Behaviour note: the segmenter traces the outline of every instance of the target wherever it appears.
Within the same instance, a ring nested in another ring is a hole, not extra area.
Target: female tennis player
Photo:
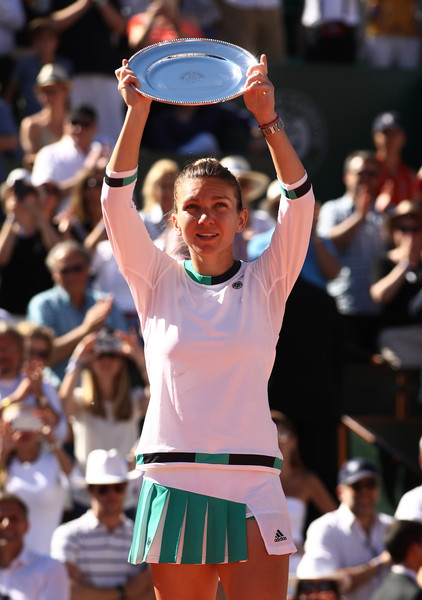
[[[288,139],[275,109],[274,89],[267,75],[267,61],[264,54],[259,63],[249,69],[243,101],[256,119],[267,142],[282,192],[277,225],[269,247],[253,264],[234,260],[233,251],[234,236],[245,228],[247,217],[237,179],[215,159],[205,157],[186,166],[176,180],[174,192],[173,227],[189,248],[190,260],[172,258],[154,246],[132,201],[143,130],[149,114],[151,101],[133,88],[141,85],[125,59],[117,71],[118,87],[127,106],[125,122],[109,163],[102,194],[104,220],[117,262],[130,287],[140,318],[152,395],[136,455],[138,467],[145,471],[129,561],[150,563],[157,600],[214,600],[219,577],[229,600],[279,600],[286,597],[289,555],[295,551],[284,497],[279,476],[282,459],[268,405],[267,386],[287,297],[300,271],[307,250],[312,223],[314,198],[308,176]]]

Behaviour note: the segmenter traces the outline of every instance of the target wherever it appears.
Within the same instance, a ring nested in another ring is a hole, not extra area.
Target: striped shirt
[[[132,538],[134,524],[132,520],[125,518],[120,525],[111,531],[102,523],[98,519],[90,509],[85,514],[76,519],[60,525],[54,532],[51,547],[51,556],[61,561],[75,565],[79,570],[84,584],[101,588],[114,587],[118,585],[123,585],[131,578],[144,569],[145,565],[131,565],[127,561]]]

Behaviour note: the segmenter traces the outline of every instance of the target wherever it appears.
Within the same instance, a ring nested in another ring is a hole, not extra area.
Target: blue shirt
[[[85,298],[84,305],[82,309],[77,308],[72,302],[68,293],[61,286],[56,286],[45,291],[35,295],[28,304],[27,316],[28,320],[34,323],[50,327],[54,332],[56,337],[60,337],[75,328],[81,325],[88,310],[100,299],[104,299],[108,296],[101,292],[88,288],[85,293]],[[127,331],[127,326],[124,317],[114,303],[105,323],[109,328]],[[66,359],[52,366],[52,369],[60,379],[64,379],[65,369],[68,361]]]

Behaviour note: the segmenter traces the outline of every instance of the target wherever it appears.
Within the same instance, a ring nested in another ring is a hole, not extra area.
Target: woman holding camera
[[[101,330],[86,335],[76,347],[71,356],[60,390],[63,406],[72,428],[76,463],[83,476],[87,457],[92,449],[101,448],[107,450],[114,448],[124,456],[128,456],[139,436],[141,421],[145,413],[148,401],[147,388],[140,385],[133,385],[128,360],[134,363],[139,373],[138,379],[146,383],[143,352],[135,330],[128,334],[122,332]],[[76,488],[73,494],[75,502],[86,509],[90,504],[89,497],[85,489]],[[129,497],[128,504],[134,506],[137,502]]]
[[[289,555],[295,550],[279,475],[282,459],[268,405],[267,388],[286,299],[300,271],[308,247],[313,215],[314,196],[307,175],[288,139],[275,108],[274,88],[267,76],[267,60],[263,54],[261,62],[248,69],[244,102],[257,120],[266,139],[282,189],[278,221],[269,247],[253,264],[234,260],[233,249],[235,235],[245,228],[247,217],[237,179],[215,159],[204,158],[187,165],[176,180],[173,222],[176,233],[189,247],[190,260],[177,260],[157,249],[132,205],[141,139],[152,102],[132,88],[141,84],[125,60],[116,73],[120,91],[128,107],[122,131],[107,168],[102,200],[107,233],[120,268],[129,283],[140,316],[151,388],[151,398],[137,452],[137,464],[145,472],[130,558],[131,562],[150,562],[156,594],[158,600],[212,600],[215,596],[219,577],[229,600],[279,600],[286,597]]]

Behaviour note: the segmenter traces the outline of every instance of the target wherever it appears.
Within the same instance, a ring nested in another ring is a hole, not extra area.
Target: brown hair
[[[270,412],[272,420],[277,426],[285,429],[294,437],[298,438],[296,429],[292,422],[285,414],[278,410],[272,409]],[[293,467],[303,468],[304,466],[297,444],[291,454],[291,462]]]
[[[47,362],[51,357],[53,347],[53,343],[55,335],[54,330],[46,326],[36,324],[32,322],[28,321],[22,321],[17,324],[17,329],[24,337],[24,343],[31,339],[38,339],[42,340],[46,343],[48,351],[48,355]]]
[[[177,208],[178,190],[180,185],[184,180],[191,179],[214,178],[220,179],[230,185],[233,189],[237,203],[236,207],[239,213],[243,208],[241,188],[237,179],[233,174],[216,159],[212,158],[202,158],[186,165],[178,176],[175,183],[175,191],[174,212],[177,212]]]
[[[118,374],[115,389],[113,407],[113,416],[117,422],[131,419],[133,409],[130,392],[130,377],[128,367],[124,357],[121,356],[122,366]],[[81,387],[86,409],[93,415],[101,417],[106,417],[104,405],[99,392],[98,382],[92,370],[87,368],[82,371],[81,378]]]

